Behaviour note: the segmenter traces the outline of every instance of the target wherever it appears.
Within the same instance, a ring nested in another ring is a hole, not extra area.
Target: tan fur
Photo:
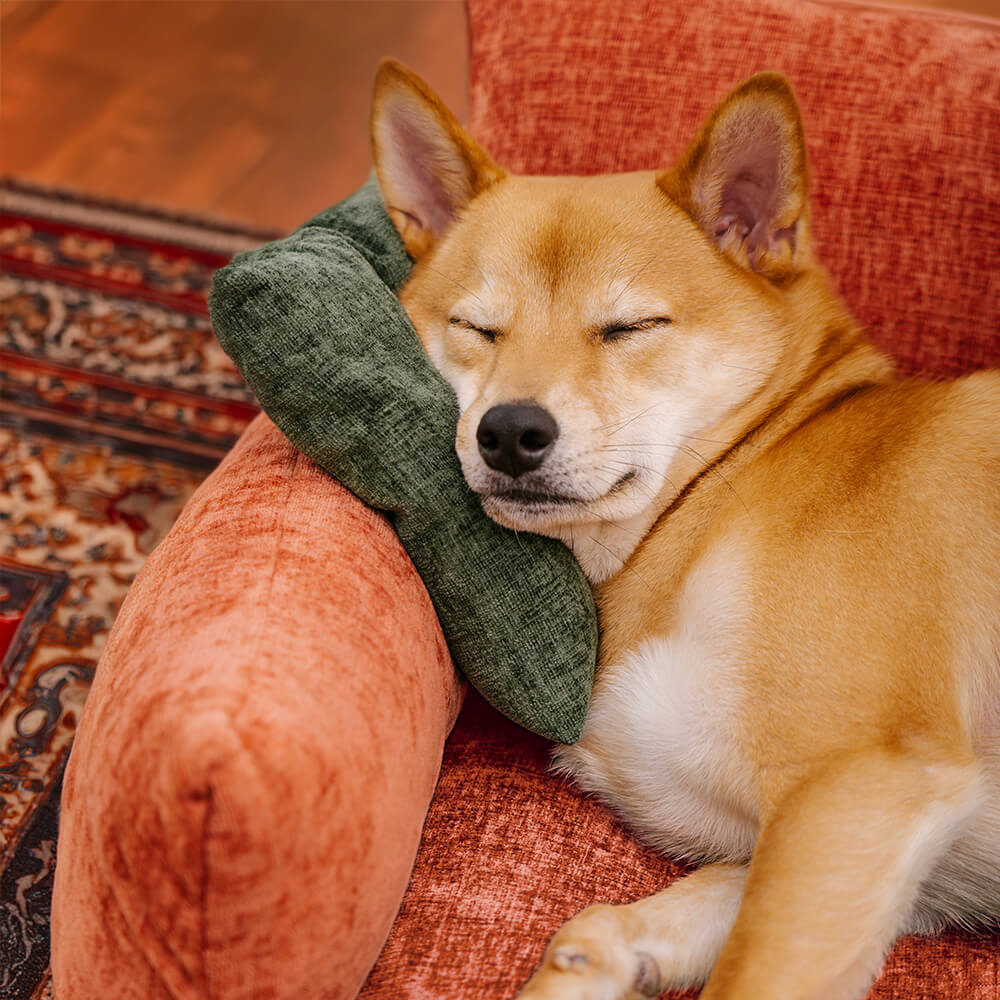
[[[373,114],[376,175],[417,266],[401,297],[431,357],[456,390],[462,412],[455,444],[468,480],[498,522],[566,540],[593,582],[602,624],[601,663],[581,743],[559,750],[558,765],[603,798],[653,843],[712,863],[664,893],[625,907],[592,907],[559,931],[523,998],[619,998],[705,982],[706,999],[861,997],[898,933],[950,923],[988,924],[1000,917],[1000,374],[982,373],[945,385],[897,379],[834,294],[810,246],[804,141],[794,96],[778,74],[753,76],[721,104],[672,171],[586,178],[516,177],[495,166],[421,83],[396,63],[380,71]],[[575,502],[526,504],[509,493],[477,453],[476,427],[492,405],[528,400],[547,408],[561,427],[555,449],[526,481]],[[414,128],[433,133],[440,126],[431,175],[443,178],[432,209],[447,205],[449,224],[431,232],[421,200],[425,178],[399,177],[397,144]],[[733,190],[749,176],[734,151],[753,146],[778,183],[763,196],[767,226],[732,225]]]

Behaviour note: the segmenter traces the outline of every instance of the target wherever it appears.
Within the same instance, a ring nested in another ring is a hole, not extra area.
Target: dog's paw
[[[623,907],[599,905],[589,907],[565,924],[555,935],[547,948],[541,965],[519,996],[519,1000],[647,1000],[660,994],[662,978],[655,958],[648,952],[635,948],[631,939],[628,916]]]

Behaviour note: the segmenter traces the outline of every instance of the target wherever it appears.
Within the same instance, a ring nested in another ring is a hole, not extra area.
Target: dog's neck
[[[632,518],[618,522],[602,521],[565,526],[557,535],[572,551],[592,586],[606,581],[622,570],[665,508],[658,502]]]

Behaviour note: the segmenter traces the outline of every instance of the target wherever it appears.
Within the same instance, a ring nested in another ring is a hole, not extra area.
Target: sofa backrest
[[[819,252],[842,295],[878,344],[895,355],[902,372],[945,376],[1000,363],[1000,21],[944,12],[824,0],[468,0],[471,43],[470,130],[501,163],[520,173],[580,174],[666,167],[676,159],[712,108],[737,83],[757,70],[779,69],[792,81],[802,107],[812,172],[813,230]]]

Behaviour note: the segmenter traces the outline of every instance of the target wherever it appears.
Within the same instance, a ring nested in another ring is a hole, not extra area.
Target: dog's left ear
[[[781,281],[802,269],[809,262],[808,171],[800,112],[790,85],[780,73],[758,73],[734,89],[712,113],[677,165],[656,179],[662,190],[682,207],[728,257],[774,281]]]

